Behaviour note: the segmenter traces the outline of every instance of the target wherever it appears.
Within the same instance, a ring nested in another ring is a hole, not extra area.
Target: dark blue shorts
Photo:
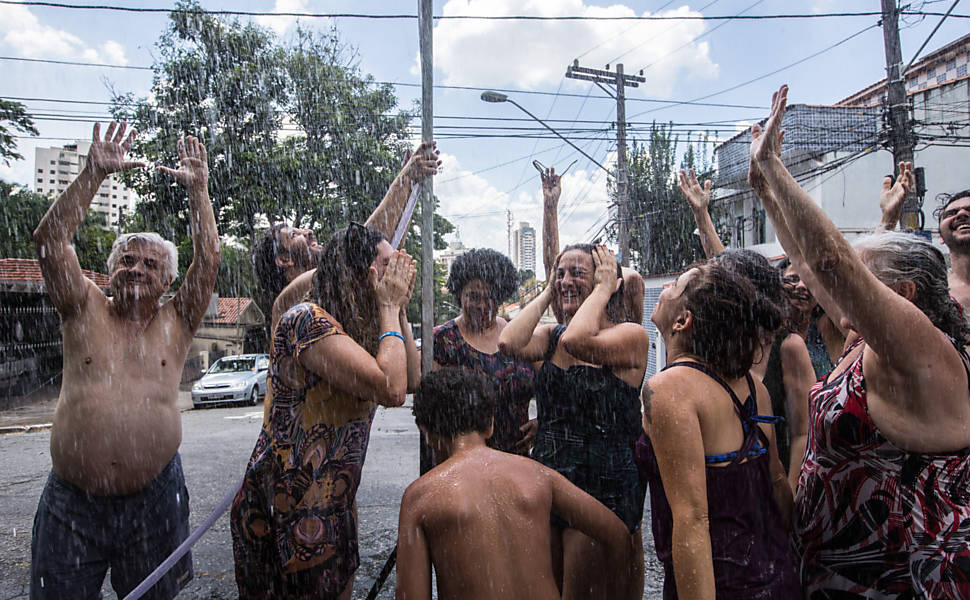
[[[106,573],[110,566],[112,588],[122,599],[154,570],[188,535],[189,499],[183,476],[180,458],[177,454],[155,479],[139,492],[123,496],[97,496],[84,491],[51,472],[41,497],[33,525],[30,573],[31,577],[30,596],[31,600],[68,598],[77,599],[101,598],[100,592]],[[143,598],[172,599],[193,576],[190,552],[184,556]]]

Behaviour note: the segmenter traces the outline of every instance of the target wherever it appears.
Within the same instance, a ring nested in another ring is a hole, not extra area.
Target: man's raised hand
[[[126,139],[127,123],[112,121],[109,126],[102,141],[100,133],[100,123],[95,123],[93,127],[92,143],[88,153],[86,167],[103,178],[112,173],[145,166],[145,162],[125,160],[125,154],[130,148],[137,134],[135,130],[131,129]]]
[[[178,151],[180,159],[180,166],[178,170],[158,165],[157,170],[174,178],[179,184],[188,189],[207,188],[208,175],[207,156],[205,146],[195,136],[187,136],[182,140],[178,140]]]
[[[783,84],[780,89],[773,94],[771,112],[764,130],[757,123],[752,128],[752,140],[750,150],[752,161],[764,161],[781,155],[781,146],[783,138],[782,121],[786,110],[788,86]]]
[[[880,208],[885,222],[895,224],[898,220],[905,200],[915,185],[915,180],[912,162],[900,162],[898,176],[894,184],[890,175],[883,179],[880,197]]]
[[[700,185],[696,176],[694,169],[690,169],[689,172],[681,169],[678,186],[693,211],[697,211],[702,210],[706,211],[710,202],[711,184],[710,180],[705,181],[704,186]]]

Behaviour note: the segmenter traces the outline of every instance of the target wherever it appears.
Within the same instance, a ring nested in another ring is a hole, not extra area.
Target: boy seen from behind
[[[554,576],[550,546],[550,514],[554,514],[608,547],[612,564],[617,565],[617,598],[631,581],[627,574],[633,551],[626,526],[610,510],[556,472],[528,458],[490,449],[485,442],[492,433],[495,399],[485,379],[470,370],[447,366],[424,377],[414,399],[413,412],[417,424],[437,456],[447,459],[413,483],[404,492],[400,511],[396,599],[400,600],[431,599],[431,569],[433,564],[437,578],[438,596],[441,600],[454,599],[515,598],[543,600],[561,598]]]

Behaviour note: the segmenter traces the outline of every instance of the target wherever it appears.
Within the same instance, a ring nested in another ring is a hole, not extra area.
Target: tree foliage
[[[0,159],[8,166],[11,160],[18,160],[24,158],[16,150],[17,145],[15,135],[16,131],[34,136],[40,135],[38,131],[34,126],[33,120],[27,114],[25,104],[0,98]]]
[[[678,170],[694,168],[700,180],[713,175],[713,167],[705,157],[697,155],[694,145],[689,144],[677,169],[678,139],[673,133],[671,125],[652,123],[646,144],[634,144],[628,158],[629,180],[629,225],[631,264],[645,275],[678,272],[691,263],[704,258],[703,250],[698,236],[693,233],[696,227],[691,210],[677,187]],[[712,206],[712,217],[719,232],[727,230],[720,224],[720,212]],[[611,181],[611,191],[615,198],[615,182]],[[617,231],[612,231],[614,239]]]
[[[172,165],[176,162],[176,140],[183,135],[197,135],[207,147],[210,171],[209,189],[223,245],[223,262],[216,288],[219,293],[251,295],[254,290],[249,253],[262,228],[281,222],[313,229],[321,240],[353,220],[363,222],[377,205],[400,168],[408,143],[410,112],[399,110],[391,86],[376,84],[371,76],[362,74],[334,30],[323,34],[298,31],[291,42],[283,42],[267,29],[205,14],[194,1],[181,0],[170,15],[170,24],[157,43],[152,90],[147,99],[121,93],[114,98],[113,115],[134,124],[140,134],[133,150],[153,163]],[[126,181],[142,199],[128,227],[157,231],[191,254],[185,193],[167,178],[147,169],[126,173]],[[450,224],[436,214],[436,247],[446,247],[441,235],[450,231]],[[420,244],[412,233],[406,249],[419,258]]]
[[[11,183],[0,181],[0,254],[0,258],[37,258],[32,236],[33,232],[52,203],[51,198],[31,191]],[[106,265],[111,246],[116,236],[114,232],[105,227],[105,215],[90,210],[74,236],[74,246],[81,268],[106,274]]]

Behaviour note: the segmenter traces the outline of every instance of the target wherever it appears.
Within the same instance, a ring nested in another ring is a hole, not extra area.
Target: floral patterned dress
[[[523,435],[519,428],[528,421],[528,404],[534,393],[536,371],[532,363],[517,361],[499,352],[487,354],[472,347],[463,337],[455,320],[450,320],[434,329],[434,360],[441,366],[456,366],[469,368],[485,376],[497,392],[497,402],[493,435],[488,441],[488,445],[503,451],[527,454],[528,448],[512,449]]]
[[[800,568],[806,599],[855,598],[880,599],[894,598],[949,599],[970,599],[970,448],[947,454],[915,454],[896,447],[882,435],[868,414],[862,352],[844,373],[830,382],[820,381],[811,389],[811,420],[805,461],[801,472],[795,506],[795,546],[800,558]],[[970,369],[967,354],[958,346],[965,368]],[[846,354],[863,342],[859,341],[851,346]]]
[[[345,335],[339,323],[320,307],[306,302],[292,308],[282,317],[275,332],[267,381],[272,397],[268,420],[260,433],[241,488],[232,505],[231,522],[237,586],[240,598],[332,598],[342,593],[359,564],[355,497],[359,483],[376,405],[331,388],[320,377],[304,369],[299,362],[299,354],[330,335]]]

